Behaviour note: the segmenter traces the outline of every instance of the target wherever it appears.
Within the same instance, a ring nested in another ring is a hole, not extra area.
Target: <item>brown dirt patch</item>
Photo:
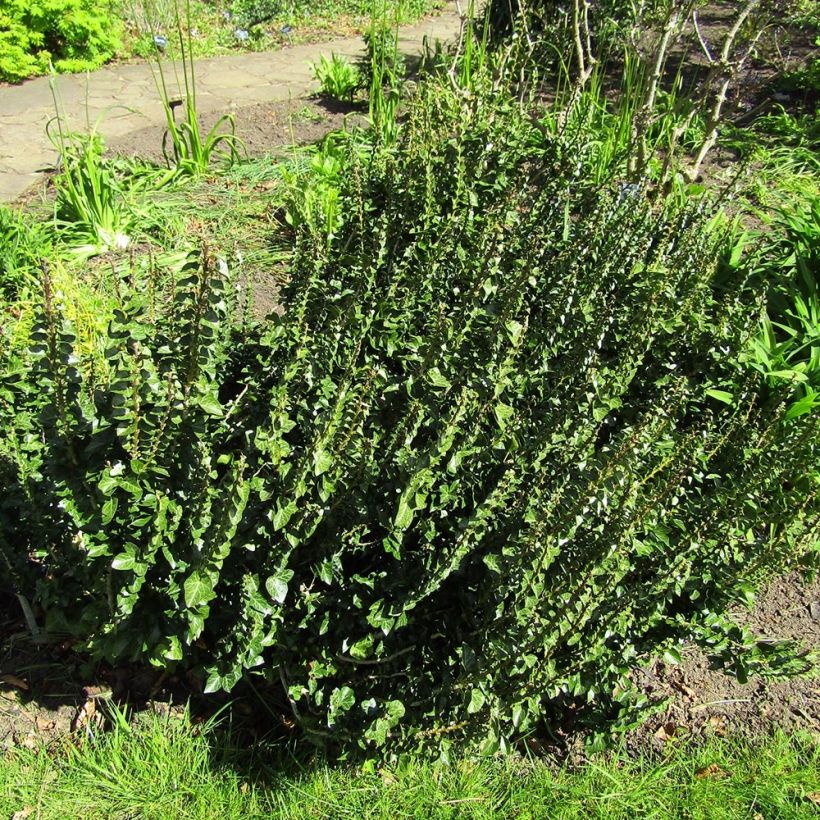
[[[752,676],[745,684],[726,674],[698,646],[690,645],[683,650],[683,664],[673,665],[657,660],[634,674],[635,683],[654,701],[667,699],[663,710],[649,719],[631,738],[630,746],[661,748],[669,741],[688,737],[697,740],[716,735],[758,736],[768,734],[775,728],[790,732],[801,730],[820,732],[820,679],[817,675],[774,681]],[[804,649],[820,652],[820,579],[807,584],[794,575],[772,580],[760,593],[755,608],[735,612],[736,620],[750,629],[758,639],[771,641],[788,639],[798,641]]]
[[[263,156],[285,146],[315,143],[332,131],[342,129],[346,122],[351,125],[364,125],[364,118],[360,108],[329,103],[316,98],[298,98],[286,101],[258,104],[240,108],[234,112],[236,120],[236,134],[242,141],[249,157]],[[164,163],[162,146],[166,128],[163,124],[155,124],[133,132],[109,144],[109,150],[117,155]],[[207,134],[225,112],[214,112],[199,117],[202,134]]]

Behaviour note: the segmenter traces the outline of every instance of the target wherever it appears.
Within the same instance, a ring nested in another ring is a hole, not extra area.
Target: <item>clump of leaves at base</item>
[[[352,146],[339,185],[340,218],[325,236],[306,229],[297,235],[282,315],[233,339],[226,330],[229,287],[207,254],[192,261],[162,304],[143,286],[126,295],[107,333],[107,372],[90,374],[74,361],[72,330],[46,291],[30,360],[3,373],[0,391],[6,488],[0,509],[1,549],[15,554],[18,582],[55,625],[74,632],[100,657],[193,669],[207,690],[230,689],[248,669],[282,690],[295,718],[310,736],[339,748],[396,749],[470,741],[486,751],[501,747],[571,701],[618,709],[638,656],[670,648],[705,611],[719,611],[764,574],[787,567],[818,541],[820,428],[815,413],[789,414],[794,391],[764,385],[765,377],[743,360],[766,303],[740,281],[713,288],[718,245],[697,208],[651,205],[640,192],[628,196],[578,179],[570,145],[582,147],[585,133],[550,135],[519,97],[432,85],[413,101],[395,146],[374,149],[364,160]]]

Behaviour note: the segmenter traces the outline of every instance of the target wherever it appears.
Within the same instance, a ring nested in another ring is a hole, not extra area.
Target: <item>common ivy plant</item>
[[[30,357],[7,365],[0,386],[6,494],[0,502],[0,551],[53,630],[71,630],[97,657],[188,669],[207,691],[230,690],[244,674],[258,674],[311,738],[337,747],[394,750],[468,742],[490,752],[572,706],[618,714],[630,697],[629,672],[645,655],[669,650],[710,612],[719,612],[767,573],[788,568],[817,545],[820,522],[817,477],[820,431],[815,413],[791,413],[792,391],[772,387],[744,358],[765,304],[747,281],[713,283],[720,244],[704,205],[652,205],[641,192],[588,184],[576,174],[584,133],[545,134],[535,109],[496,89],[463,94],[447,84],[430,87],[412,102],[395,146],[350,152],[340,179],[340,219],[329,236],[298,232],[282,308],[254,331],[232,332],[229,277],[206,248],[164,287],[126,286],[107,333],[105,373],[75,358],[72,332],[46,282]]]

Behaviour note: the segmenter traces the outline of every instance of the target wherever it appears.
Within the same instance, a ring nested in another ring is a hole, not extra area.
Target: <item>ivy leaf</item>
[[[337,715],[348,711],[355,705],[355,695],[353,690],[347,686],[335,689],[331,695],[330,700],[330,717],[331,719]]]
[[[285,527],[297,509],[297,505],[295,501],[291,501],[283,506],[277,501],[277,508],[272,520],[274,531],[277,531]]]
[[[468,714],[474,714],[480,711],[486,703],[486,698],[483,692],[478,689],[473,689],[471,693],[470,700],[467,707]]]
[[[212,671],[209,675],[205,684],[203,691],[206,694],[214,693],[219,691],[223,688],[221,677],[217,671]]]
[[[137,564],[135,556],[133,552],[123,552],[114,557],[111,564],[112,569],[123,571],[133,570]]]
[[[514,320],[510,320],[505,325],[510,342],[515,346],[520,341],[524,328],[523,324]]]
[[[333,463],[333,459],[332,454],[321,448],[318,448],[314,454],[314,474],[318,476],[328,471]]]
[[[118,501],[116,497],[110,497],[104,504],[102,508],[101,521],[101,525],[105,526],[111,522],[116,512],[118,505]]]
[[[163,653],[163,657],[168,660],[177,661],[182,660],[183,656],[183,652],[181,643],[178,637],[175,635],[170,637],[167,647]]]
[[[427,374],[432,385],[437,388],[444,389],[451,387],[451,383],[441,372],[438,367],[434,367]]]
[[[664,652],[663,656],[663,660],[668,663],[674,665],[678,665],[682,663],[682,658],[680,653],[675,647],[670,647]]]
[[[504,403],[498,403],[493,410],[499,427],[503,430],[506,428],[508,420],[514,415],[514,409],[510,406]]]
[[[414,511],[408,502],[410,494],[405,492],[400,498],[398,508],[394,522],[395,527],[401,530],[407,529],[412,522],[414,515]]]
[[[199,606],[211,600],[215,597],[213,582],[210,577],[200,572],[196,572],[188,577],[184,584],[184,592],[186,607],[193,608]]]
[[[117,487],[119,482],[116,477],[109,475],[104,475],[98,483],[98,491],[104,496],[110,496]]]
[[[294,575],[293,570],[287,569],[280,569],[266,580],[265,585],[267,591],[271,598],[276,602],[280,604],[284,603],[288,590],[288,585]]]
[[[223,417],[223,407],[215,396],[211,395],[205,395],[200,397],[197,403],[199,407],[209,415],[215,417]]]

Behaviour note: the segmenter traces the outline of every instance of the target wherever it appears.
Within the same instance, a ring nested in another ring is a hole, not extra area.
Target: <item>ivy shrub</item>
[[[107,2],[99,3],[92,0],[5,0],[0,9],[0,81],[19,82],[31,76],[47,73],[51,64],[59,72],[74,72],[96,69],[112,58],[120,47],[119,23],[112,21],[111,7]]]
[[[77,635],[87,650],[113,663],[139,661],[198,674],[206,691],[229,690],[251,669],[312,738],[348,749],[439,747],[466,740],[489,752],[571,706],[590,703],[612,718],[634,705],[628,674],[645,654],[665,651],[768,573],[788,568],[818,541],[817,475],[820,430],[815,413],[794,413],[792,389],[773,386],[744,358],[766,302],[734,266],[713,286],[721,242],[703,206],[653,205],[635,188],[593,187],[576,176],[586,134],[549,135],[531,109],[512,96],[432,85],[412,102],[396,148],[351,149],[340,182],[341,219],[327,240],[306,229],[297,237],[282,310],[255,331],[232,332],[230,278],[206,248],[170,281],[125,281],[105,341],[106,365],[91,367],[75,354],[74,333],[47,278],[30,356],[6,362],[0,384],[0,469],[6,490],[0,502],[0,551],[18,586],[45,615],[48,628]]]

